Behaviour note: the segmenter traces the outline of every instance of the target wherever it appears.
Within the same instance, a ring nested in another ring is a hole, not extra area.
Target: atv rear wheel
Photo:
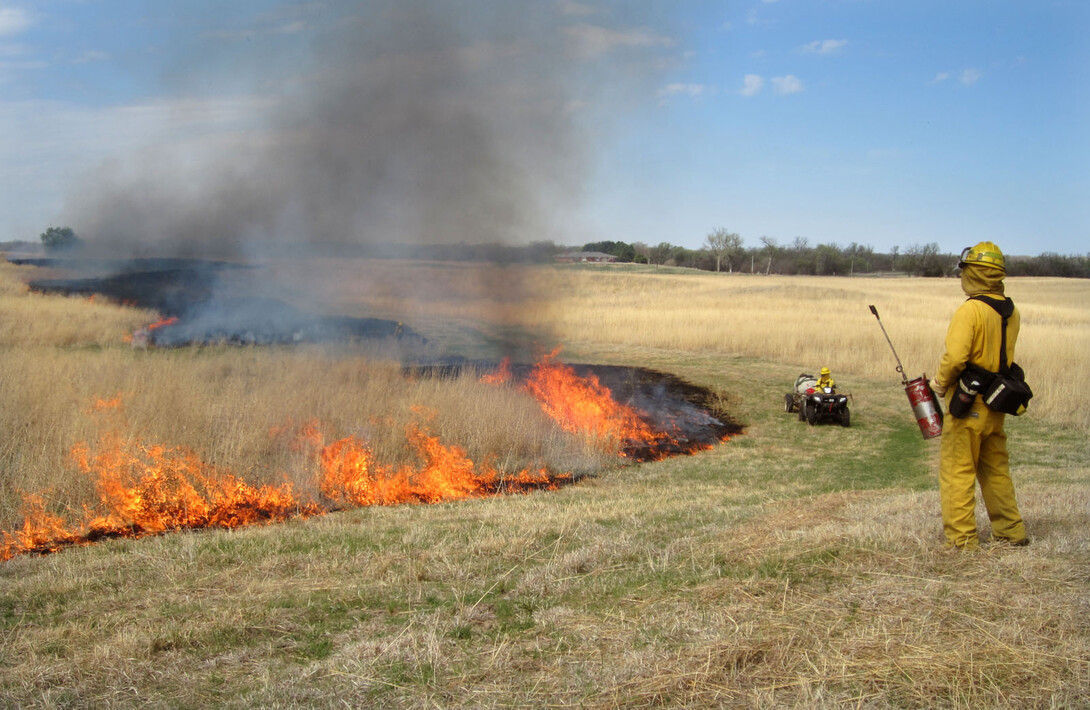
[[[792,394],[788,393],[789,394],[785,394],[785,412],[790,413],[794,411],[794,398]]]
[[[798,409],[798,420],[802,421],[806,419],[807,407],[807,400],[803,399],[799,404]]]

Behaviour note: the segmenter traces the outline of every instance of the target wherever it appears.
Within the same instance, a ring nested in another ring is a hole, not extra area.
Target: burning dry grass
[[[472,371],[459,378],[403,378],[399,365],[316,351],[278,352],[261,350],[151,353],[117,348],[100,352],[14,352],[4,359],[0,395],[10,404],[1,415],[3,430],[21,433],[6,440],[0,452],[7,495],[0,507],[5,529],[13,529],[23,514],[22,493],[45,492],[52,511],[77,511],[101,495],[94,490],[102,466],[83,465],[83,477],[76,471],[78,460],[125,461],[153,473],[168,465],[172,470],[208,473],[214,468],[254,486],[289,486],[301,504],[319,499],[318,456],[340,439],[369,456],[376,471],[381,464],[395,470],[417,460],[431,437],[457,446],[482,472],[484,466],[513,474],[531,467],[579,475],[617,458],[606,442],[570,436],[553,424],[531,398],[513,389],[482,384]],[[310,441],[300,441],[304,430],[310,431]]]
[[[729,276],[657,277],[662,301],[687,297],[697,309],[726,309],[637,332],[655,295],[613,272],[530,270],[525,295],[558,277],[567,306],[542,316],[524,313],[530,294],[498,302],[481,273],[464,300],[430,303],[428,336],[468,323],[489,338],[499,326],[533,326],[577,337],[584,354],[662,368],[726,390],[748,425],[746,436],[702,455],[613,470],[554,492],[430,506],[372,507],[266,527],[119,540],[47,557],[20,556],[0,566],[0,705],[26,707],[571,707],[1042,708],[1083,706],[1090,695],[1090,545],[1085,512],[1090,506],[1090,443],[1052,401],[1008,424],[1019,502],[1034,544],[1026,549],[987,544],[979,554],[943,553],[933,480],[936,446],[919,438],[867,302],[875,302],[910,372],[940,345],[902,331],[913,311],[896,289],[927,282],[895,280],[749,280],[787,299],[763,312]],[[74,441],[97,442],[105,412],[87,412],[93,397],[122,396],[124,432],[188,448],[257,482],[275,483],[300,466],[300,453],[276,444],[268,429],[319,419],[333,436],[367,434],[385,455],[406,457],[404,426],[420,419],[413,405],[426,404],[431,429],[475,452],[508,451],[511,465],[541,457],[598,465],[517,391],[484,386],[473,378],[405,380],[391,365],[350,352],[217,349],[136,352],[114,343],[92,347],[3,341],[0,423],[5,506],[20,489],[51,490],[54,504],[76,506],[94,491],[74,488],[69,450]],[[855,394],[852,429],[809,427],[782,413],[782,391],[820,356],[791,310],[821,293],[846,340],[832,363]],[[1026,314],[1025,347],[1035,329],[1056,323],[1076,334],[1086,326],[1070,293],[1082,285],[1034,280],[1024,295],[1010,288]],[[940,283],[923,301],[943,323],[958,295]],[[762,333],[768,349],[787,339],[800,349],[755,357]],[[435,265],[427,280],[435,285],[445,272]],[[66,307],[100,307],[60,298]]]

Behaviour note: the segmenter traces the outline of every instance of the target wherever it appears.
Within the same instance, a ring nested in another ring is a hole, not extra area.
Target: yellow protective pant
[[[1017,504],[1010,474],[1003,413],[992,412],[978,399],[968,417],[960,419],[949,415],[945,416],[940,449],[939,487],[944,531],[948,547],[973,549],[979,547],[975,515],[975,488],[978,481],[992,528],[993,538],[1019,542],[1027,536]]]

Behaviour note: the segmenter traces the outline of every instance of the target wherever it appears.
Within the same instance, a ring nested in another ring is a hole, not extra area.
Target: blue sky
[[[605,239],[699,247],[709,232],[726,227],[754,247],[760,239],[870,245],[879,251],[935,242],[947,253],[987,238],[1013,254],[1090,253],[1090,3],[1010,1],[750,0],[740,2],[581,0],[274,1],[0,0],[0,239],[35,239],[46,226],[65,223],[89,238],[202,248],[229,240],[429,240],[479,241],[548,239],[570,245]]]

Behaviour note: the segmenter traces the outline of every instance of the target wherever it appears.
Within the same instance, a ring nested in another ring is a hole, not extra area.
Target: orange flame
[[[120,394],[108,399],[96,398],[92,403],[90,410],[92,412],[99,412],[109,410],[120,410],[122,406],[122,397]]]
[[[572,367],[557,360],[560,351],[559,347],[544,356],[533,368],[523,388],[537,399],[543,410],[566,431],[592,435],[602,440],[608,446],[616,445],[622,449],[621,456],[628,456],[624,449],[639,449],[641,459],[657,459],[666,455],[665,447],[676,442],[670,433],[657,430],[646,421],[639,410],[616,401],[612,393],[595,375],[579,376]],[[497,371],[481,378],[483,383],[501,384],[512,380],[509,359],[504,358]]]
[[[0,561],[25,553],[47,554],[67,546],[87,544],[108,537],[133,537],[196,528],[232,528],[324,513],[330,508],[297,497],[290,484],[254,486],[221,469],[203,462],[194,451],[123,440],[115,430],[102,435],[94,448],[83,442],[72,447],[71,458],[80,471],[95,478],[99,506],[94,510],[84,510],[81,519],[73,523],[49,511],[41,495],[27,495],[24,499],[24,525],[16,531],[0,532]],[[294,428],[293,450],[314,453],[317,466],[318,489],[337,508],[417,502],[429,503],[541,488],[553,488],[572,479],[570,474],[551,475],[543,468],[505,476],[489,465],[476,465],[461,447],[445,445],[415,422],[408,425],[406,435],[422,460],[419,466],[386,467],[376,461],[369,443],[357,437],[342,438],[327,445],[316,421],[307,422],[297,427],[290,424],[269,430],[272,437],[286,437]],[[120,397],[97,401],[93,411],[120,411]]]
[[[153,330],[166,326],[172,325],[178,321],[178,317],[164,317],[159,320],[143,327],[130,334],[126,334],[123,338],[124,342],[133,344],[140,347],[147,347],[150,334]]]
[[[480,382],[487,384],[491,384],[496,385],[505,384],[511,381],[512,377],[510,366],[510,357],[504,357],[501,361],[496,371],[484,375],[480,377]]]
[[[176,323],[179,319],[176,317],[166,317],[168,318],[163,318],[158,321],[147,326],[148,331],[153,330]]]
[[[284,520],[296,515],[318,512],[297,503],[289,485],[255,487],[230,474],[205,463],[193,452],[186,449],[128,443],[115,434],[107,434],[93,453],[85,443],[74,446],[71,454],[82,472],[97,477],[96,487],[102,507],[106,512],[90,521],[87,528],[101,535],[138,535],[185,529],[211,527],[230,528],[272,520]]]
[[[554,361],[559,352],[559,348],[541,359],[532,371],[524,387],[538,399],[543,409],[564,429],[571,432],[587,432],[606,438],[636,441],[646,441],[656,438],[656,434],[634,408],[616,402],[609,389],[602,385],[596,376],[579,377],[571,366]]]
[[[552,475],[543,467],[505,475],[487,463],[475,464],[461,446],[444,444],[416,423],[410,423],[405,430],[407,438],[421,460],[420,466],[388,467],[376,461],[372,448],[366,441],[356,437],[347,437],[321,447],[318,454],[320,464],[319,485],[322,495],[337,504],[354,506],[391,505],[402,503],[433,503],[495,494],[501,490],[516,492],[539,488],[554,488],[561,483],[572,480],[570,474]]]

